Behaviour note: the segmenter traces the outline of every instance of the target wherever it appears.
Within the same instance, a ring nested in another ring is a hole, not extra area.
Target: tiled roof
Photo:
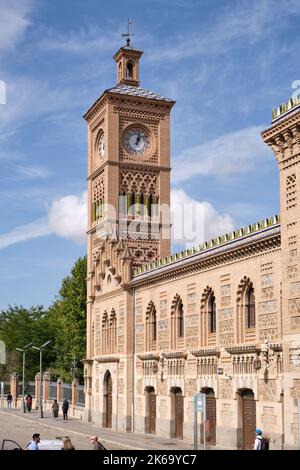
[[[160,95],[157,93],[141,88],[141,87],[125,85],[118,85],[108,90],[108,92],[114,93],[139,97],[144,98],[148,98],[157,100],[161,100],[165,101],[172,102],[172,100]]]

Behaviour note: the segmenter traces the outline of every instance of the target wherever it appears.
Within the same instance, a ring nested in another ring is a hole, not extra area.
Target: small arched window
[[[157,325],[156,312],[157,311],[153,310],[152,315],[152,341],[156,341],[157,337]]]
[[[128,62],[126,66],[126,79],[132,80],[133,78],[133,64],[130,62]]]
[[[181,302],[180,305],[178,307],[178,337],[183,337],[184,335],[184,316],[183,305]]]
[[[254,328],[255,326],[255,298],[253,285],[252,284],[248,287],[245,298],[246,302],[245,304],[246,324],[246,328]]]
[[[122,64],[120,61],[118,69],[118,81],[121,81],[122,77]]]
[[[216,300],[214,294],[212,293],[209,299],[208,306],[208,316],[209,326],[208,324],[209,329],[209,333],[215,333],[216,331]]]

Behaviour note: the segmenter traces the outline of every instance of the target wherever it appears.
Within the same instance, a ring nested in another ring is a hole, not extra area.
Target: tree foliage
[[[16,348],[22,348],[30,342],[39,347],[49,339],[53,342],[43,351],[43,370],[49,370],[53,375],[60,376],[69,381],[73,378],[70,371],[74,357],[77,365],[76,377],[82,381],[83,375],[83,367],[80,361],[85,357],[86,347],[86,282],[87,268],[86,257],[78,259],[73,267],[69,276],[63,279],[59,294],[53,304],[48,310],[44,310],[42,306],[38,306],[27,309],[21,306],[11,306],[5,311],[0,311],[0,340],[5,341],[7,361],[5,365],[0,365],[0,379],[8,380],[11,373],[16,372],[22,377],[22,353],[17,351]],[[26,352],[26,380],[34,380],[34,376],[39,370],[39,352],[31,348]]]

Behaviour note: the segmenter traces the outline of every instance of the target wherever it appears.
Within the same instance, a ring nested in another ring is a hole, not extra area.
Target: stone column
[[[37,373],[35,376],[35,409],[38,409],[38,406],[40,398],[40,373]]]
[[[62,386],[63,380],[60,376],[57,380],[57,402],[60,403],[62,399]]]
[[[50,376],[48,372],[46,372],[43,376],[43,398],[45,402],[49,400],[49,390],[50,380]]]
[[[16,409],[17,408],[18,390],[19,377],[17,373],[12,373],[10,379],[10,392],[13,398],[13,405]]]
[[[75,414],[75,409],[77,401],[77,390],[78,380],[76,379],[75,378],[72,382],[72,407],[73,417]]]

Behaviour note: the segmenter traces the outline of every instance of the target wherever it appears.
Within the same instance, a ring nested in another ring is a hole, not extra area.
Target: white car
[[[41,440],[38,445],[39,446],[39,450],[61,450],[63,446],[63,443],[61,439],[52,439],[54,440],[48,439],[50,440],[44,439],[46,440]],[[2,441],[1,451],[2,450],[26,450],[27,445],[24,449],[21,445],[14,441],[9,439],[6,439]]]

